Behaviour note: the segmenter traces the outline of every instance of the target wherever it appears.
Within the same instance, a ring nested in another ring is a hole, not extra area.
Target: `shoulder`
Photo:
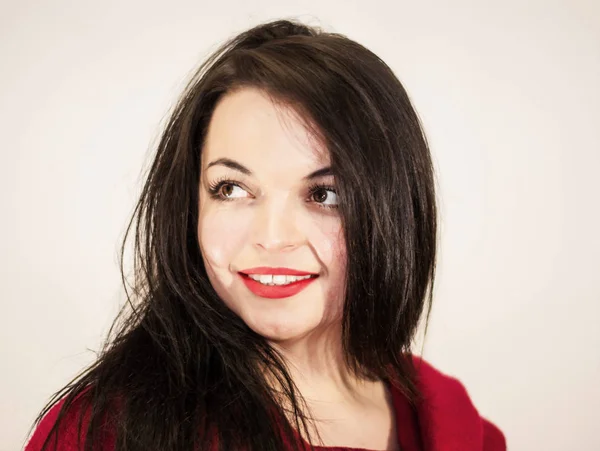
[[[49,409],[36,426],[25,447],[25,451],[78,451],[82,449],[87,428],[89,424],[91,411],[87,389],[74,398],[71,404],[66,408],[66,396],[59,400]],[[102,429],[101,434],[103,450],[112,450],[112,436]],[[47,440],[46,448],[42,448]]]
[[[48,444],[47,449],[52,451],[62,449],[69,450],[75,450],[77,445],[77,437],[76,430],[77,418],[80,416],[82,407],[80,400],[75,400],[69,409],[65,410],[65,397],[53,405],[40,421],[37,425],[25,448],[25,451],[39,451],[43,449],[43,446],[49,436],[52,440]],[[63,412],[57,433],[51,436],[51,433],[59,418],[60,412]]]
[[[451,449],[493,451],[506,451],[506,441],[504,435],[500,429],[490,421],[480,415],[473,403],[466,388],[460,380],[444,373],[420,357],[412,355],[413,362],[416,372],[416,383],[421,393],[421,398],[417,406],[418,414],[424,440],[430,441],[430,449]]]

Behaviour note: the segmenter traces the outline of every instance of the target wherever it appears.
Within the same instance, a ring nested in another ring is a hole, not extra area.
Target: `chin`
[[[279,343],[295,341],[304,337],[319,328],[319,321],[305,319],[300,318],[296,315],[287,317],[282,317],[269,319],[264,317],[253,319],[241,317],[253,331],[262,336],[269,341]]]

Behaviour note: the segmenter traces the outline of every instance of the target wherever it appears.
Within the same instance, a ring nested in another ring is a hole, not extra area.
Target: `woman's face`
[[[198,237],[204,263],[211,283],[224,302],[253,330],[271,341],[280,342],[301,338],[339,322],[344,295],[345,247],[335,191],[334,177],[328,172],[314,173],[329,166],[328,152],[314,142],[292,110],[276,106],[260,90],[245,88],[224,96],[217,105],[211,119],[201,160]],[[312,276],[300,282],[283,277],[293,269]],[[274,273],[279,277],[269,278]]]

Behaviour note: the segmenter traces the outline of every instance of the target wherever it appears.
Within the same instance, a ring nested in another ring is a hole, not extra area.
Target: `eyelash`
[[[232,198],[224,198],[220,196],[219,192],[222,186],[230,184],[238,187],[244,189],[239,183],[230,179],[226,178],[220,178],[215,181],[209,185],[209,192],[212,198],[219,201],[232,201],[236,199]],[[334,187],[330,185],[316,183],[309,186],[309,197],[311,197],[317,192],[321,190],[331,191],[337,194],[337,193]],[[327,205],[317,202],[316,202],[319,206],[321,208],[333,209],[338,208],[338,205]]]

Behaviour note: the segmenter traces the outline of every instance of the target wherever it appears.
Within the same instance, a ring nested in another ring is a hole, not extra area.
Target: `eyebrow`
[[[246,175],[251,176],[254,174],[247,168],[238,162],[234,160],[227,158],[220,158],[208,164],[206,168],[207,169],[213,166],[220,165],[224,166],[231,169],[238,171]],[[305,181],[320,177],[329,175],[333,175],[332,168],[328,166],[317,170],[309,174],[302,179]]]

